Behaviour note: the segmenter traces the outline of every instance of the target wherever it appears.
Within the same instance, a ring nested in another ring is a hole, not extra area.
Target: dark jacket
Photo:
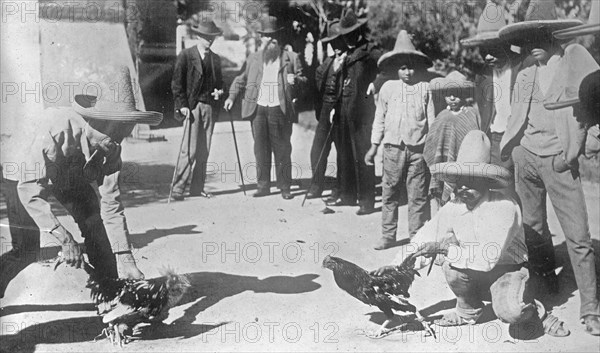
[[[289,51],[283,50],[280,59],[280,67],[278,75],[278,93],[281,109],[290,122],[298,123],[298,117],[293,103],[295,99],[301,91],[307,80],[303,75],[302,66],[297,54]],[[257,107],[257,102],[262,80],[263,70],[263,49],[248,56],[245,65],[245,70],[238,76],[234,80],[229,90],[229,98],[234,101],[242,90],[245,90],[241,111],[243,119],[250,119],[254,118]],[[286,78],[288,74],[295,74],[295,83],[293,86],[288,83]]]
[[[366,42],[351,52],[349,52],[342,69],[342,91],[341,110],[342,121],[351,121],[358,125],[372,125],[375,110],[374,97],[366,94],[369,84],[375,80],[378,72],[377,63],[380,57],[384,53],[374,44]]]
[[[197,47],[193,46],[182,51],[177,58],[173,75],[171,87],[175,101],[174,106],[175,110],[184,108],[194,109],[199,101],[201,87],[204,79],[209,75],[213,75],[213,81],[216,89],[222,89],[223,85],[222,79],[221,60],[218,55],[209,50],[207,59],[212,61],[212,72],[204,72],[201,57]],[[220,100],[214,102],[217,103],[223,100],[222,95]],[[175,114],[176,118],[179,115]]]

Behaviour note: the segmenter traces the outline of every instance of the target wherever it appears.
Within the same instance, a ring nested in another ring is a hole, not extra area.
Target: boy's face
[[[507,51],[511,49],[502,47],[499,46],[495,47],[487,46],[482,46],[479,50],[481,56],[484,60],[486,64],[492,67],[500,67],[504,66],[509,59]]]
[[[400,67],[398,71],[398,75],[401,80],[406,83],[412,83],[415,75],[415,71],[414,68],[408,66],[408,65],[405,64]]]
[[[459,97],[452,94],[449,94],[451,95],[445,97],[446,103],[450,109],[450,110],[455,111],[459,111],[463,104],[463,100]]]

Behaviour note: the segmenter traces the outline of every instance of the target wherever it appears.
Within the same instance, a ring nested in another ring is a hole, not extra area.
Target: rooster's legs
[[[424,328],[429,334],[435,338],[436,338],[435,332],[433,330],[430,326],[429,324],[423,316],[421,315],[419,310],[416,310],[415,313],[417,320],[418,321],[422,324]]]

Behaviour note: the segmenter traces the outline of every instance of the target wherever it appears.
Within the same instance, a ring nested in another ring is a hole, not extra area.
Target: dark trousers
[[[546,197],[549,196],[564,233],[568,252],[579,291],[581,300],[580,313],[581,317],[588,315],[600,315],[600,309],[597,293],[594,253],[588,222],[588,214],[580,178],[577,171],[568,170],[561,172],[555,171],[553,167],[553,159],[561,156],[539,156],[532,153],[521,146],[517,146],[511,153],[515,164],[516,180],[516,190],[522,203],[523,221],[531,269],[535,272],[543,275],[553,271],[556,267],[554,249],[547,221]]]
[[[257,184],[259,190],[270,189],[271,177],[272,154],[274,155],[276,171],[277,187],[281,190],[290,190],[292,178],[291,151],[292,153],[291,136],[293,123],[287,119],[279,106],[275,107],[268,107],[258,106],[256,115],[252,122],[252,128],[254,139],[254,150],[257,166]]]
[[[507,160],[502,161],[501,154],[500,144],[504,133],[498,133],[489,131],[487,134],[490,140],[490,145],[491,163],[496,165],[501,166],[507,169],[514,174],[514,163],[511,155]],[[498,190],[517,201],[521,205],[519,197],[515,189],[515,185],[514,183],[504,189]]]
[[[331,125],[329,116],[335,104],[330,104],[324,103],[322,107],[319,119],[311,149],[310,155],[311,161],[311,166],[313,174],[313,181],[310,190],[316,193],[321,193],[324,188],[325,174],[327,170],[327,159],[331,149],[332,143],[336,144],[336,149],[339,150],[339,144],[336,133],[330,132],[332,125]],[[339,152],[337,160],[339,161]]]
[[[341,155],[339,160],[340,178],[339,184],[340,190],[340,197],[345,201],[353,203],[358,199],[360,205],[369,208],[374,207],[375,195],[375,171],[374,166],[367,166],[364,161],[364,157],[370,148],[371,124],[354,125],[353,123],[344,121],[336,128],[339,138],[340,148],[337,153]]]
[[[395,242],[398,220],[398,209],[403,189],[406,188],[408,199],[408,223],[409,237],[412,238],[416,233],[431,217],[430,204],[428,198],[428,190],[431,177],[422,153],[422,147],[410,147],[403,144],[399,146],[385,144],[383,150],[383,172],[382,195],[382,232],[384,237]]]
[[[183,194],[187,185],[190,184],[190,194],[197,195],[204,191],[206,176],[207,162],[209,155],[214,125],[218,118],[218,109],[214,109],[211,105],[199,102],[191,113],[194,121],[188,127],[187,131],[184,131],[183,143],[179,163],[176,167],[177,169],[175,182],[173,186],[173,193],[178,194]]]

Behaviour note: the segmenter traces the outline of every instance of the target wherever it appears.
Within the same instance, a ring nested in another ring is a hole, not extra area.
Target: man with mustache
[[[277,18],[270,16],[263,19],[261,34],[263,42],[263,49],[250,55],[245,64],[245,69],[239,76],[235,78],[230,88],[229,97],[225,102],[224,107],[229,112],[241,90],[245,88],[245,95],[242,101],[242,118],[251,120],[254,139],[254,150],[257,166],[257,192],[252,196],[261,197],[270,195],[271,173],[271,154],[274,153],[276,170],[277,186],[281,191],[282,198],[288,200],[293,198],[290,191],[292,179],[291,152],[291,137],[293,123],[297,123],[298,119],[294,104],[297,92],[301,91],[301,85],[307,81],[303,74],[301,63],[296,53],[282,50],[283,28],[277,25]]]
[[[492,163],[511,169],[513,164],[510,157],[503,161],[500,156],[500,142],[505,131],[510,112],[511,93],[516,75],[521,68],[531,62],[524,63],[520,55],[511,50],[511,46],[498,38],[498,31],[506,25],[503,5],[489,1],[483,11],[479,19],[476,36],[461,40],[461,44],[465,47],[478,47],[480,55],[484,59],[486,67],[477,76],[475,81],[476,85],[475,97],[480,117],[479,125],[481,130],[487,133],[491,143],[491,159]]]
[[[521,47],[535,59],[535,65],[522,70],[516,78],[510,118],[501,143],[501,155],[511,154],[517,171],[516,190],[522,202],[525,237],[530,257],[531,269],[548,284],[548,291],[558,293],[558,280],[555,272],[556,264],[553,242],[548,226],[546,201],[549,196],[562,228],[580,296],[580,317],[587,333],[600,336],[600,305],[598,297],[594,253],[588,222],[588,213],[579,172],[578,158],[581,154],[585,143],[585,125],[574,117],[572,107],[553,110],[547,110],[546,105],[555,103],[567,95],[570,89],[569,82],[579,81],[600,67],[584,47],[575,43],[560,43],[552,37],[552,31],[573,27],[582,23],[578,20],[558,20],[554,2],[531,0],[524,22],[507,25],[499,33],[500,38]]]

